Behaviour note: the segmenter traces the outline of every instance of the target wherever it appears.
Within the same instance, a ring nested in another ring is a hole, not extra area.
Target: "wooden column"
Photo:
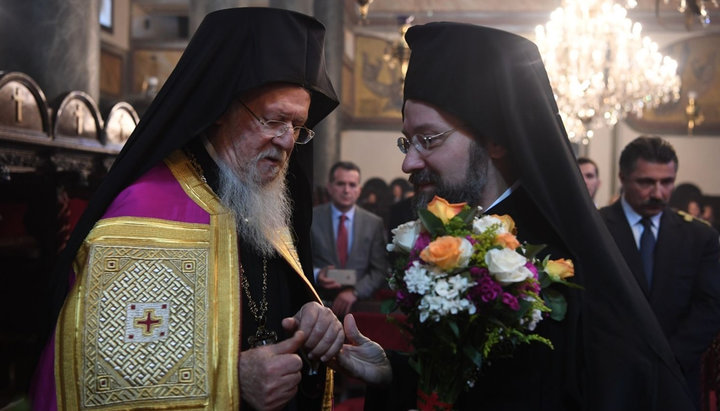
[[[98,2],[83,0],[45,0],[40,2],[23,0],[3,0],[0,15],[0,70],[22,72],[33,78],[44,91],[50,100],[66,91],[79,90],[86,92],[97,101],[99,97],[99,73],[100,31],[98,17]]]

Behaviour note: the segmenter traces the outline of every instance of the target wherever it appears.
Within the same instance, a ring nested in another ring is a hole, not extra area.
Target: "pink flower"
[[[502,302],[515,311],[519,310],[519,303],[516,297],[509,293],[505,292],[503,292],[502,298]]]
[[[537,269],[533,263],[529,261],[525,265],[527,269],[533,273],[533,278],[537,279],[538,277],[538,273]]]
[[[404,290],[398,290],[396,293],[396,299],[399,305],[408,308],[412,308],[416,304],[417,298],[411,294]]]
[[[476,279],[477,285],[469,290],[469,296],[474,300],[479,297],[480,300],[485,303],[495,301],[502,292],[502,287],[497,283],[487,274],[487,270],[483,269],[477,269],[486,271]],[[474,277],[473,269],[470,269],[471,273]]]
[[[417,255],[424,249],[429,245],[432,240],[429,233],[425,232],[422,232],[418,237],[413,248],[413,252]]]

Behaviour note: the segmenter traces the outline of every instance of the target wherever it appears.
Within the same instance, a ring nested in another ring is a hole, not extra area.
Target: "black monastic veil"
[[[53,273],[52,296],[52,313],[46,332],[50,333],[68,290],[68,275],[72,261],[83,240],[119,192],[171,153],[200,135],[222,115],[234,99],[249,90],[272,82],[285,82],[300,85],[311,92],[311,104],[306,126],[312,128],[338,106],[338,100],[324,65],[324,26],[314,18],[287,10],[267,8],[240,8],[220,10],[207,15],[197,30],[172,73],[144,115],[95,194],[77,225]],[[296,146],[291,156],[287,178],[294,209],[292,220],[299,255],[305,272],[312,272],[309,235],[312,212],[312,161],[313,141],[303,146]]]
[[[590,198],[576,164],[541,57],[535,44],[523,37],[495,29],[459,23],[430,23],[408,29],[406,39],[411,49],[411,58],[405,82],[404,101],[411,99],[427,102],[459,118],[478,135],[507,147],[517,176],[530,199],[562,240],[575,262],[575,281],[585,287],[580,293],[578,320],[566,324],[575,341],[572,352],[567,353],[568,361],[575,364],[566,379],[579,386],[582,408],[595,410],[650,409],[685,410],[693,408],[680,368],[647,302]]]

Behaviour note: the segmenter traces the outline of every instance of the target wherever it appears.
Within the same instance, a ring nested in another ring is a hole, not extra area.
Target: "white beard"
[[[287,163],[278,173],[275,179],[263,186],[259,184],[256,162],[262,157],[262,153],[253,160],[240,176],[223,163],[219,163],[219,196],[222,203],[234,212],[238,236],[247,244],[252,246],[261,256],[272,257],[276,252],[271,239],[277,237],[277,233],[288,229],[292,207],[287,191],[285,177],[287,170]]]

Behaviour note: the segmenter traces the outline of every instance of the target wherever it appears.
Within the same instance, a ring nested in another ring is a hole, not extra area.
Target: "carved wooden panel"
[[[49,125],[48,106],[44,94],[33,80],[25,74],[17,72],[0,72],[0,128],[19,131],[30,131],[34,134],[44,134],[49,139]]]
[[[107,144],[123,145],[127,140],[135,128],[139,120],[138,115],[133,107],[129,103],[123,102],[119,102],[112,107],[107,116],[103,133],[104,138],[103,141]]]
[[[103,123],[98,109],[96,104],[88,94],[80,91],[72,91],[58,98],[55,103],[54,107],[54,130],[53,134],[56,139],[68,140],[81,144],[85,143],[96,144],[100,144],[100,133],[103,127]]]

